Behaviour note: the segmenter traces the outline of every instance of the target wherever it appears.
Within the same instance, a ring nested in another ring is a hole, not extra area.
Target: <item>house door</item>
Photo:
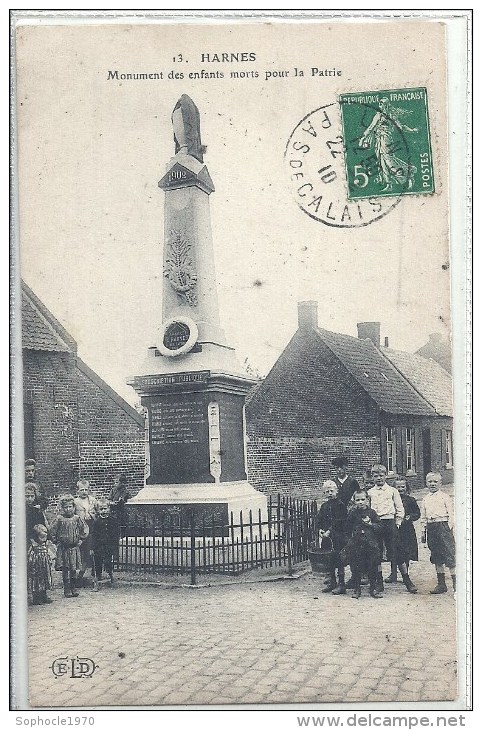
[[[431,461],[431,433],[429,428],[422,429],[422,438],[423,460],[423,471],[424,477],[432,470]]]

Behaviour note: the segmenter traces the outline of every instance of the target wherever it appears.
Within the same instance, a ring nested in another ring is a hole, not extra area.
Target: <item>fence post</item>
[[[191,510],[190,515],[190,563],[191,581],[191,585],[196,585],[196,554],[195,531],[195,519],[194,510]]]
[[[291,530],[291,515],[290,508],[289,504],[285,504],[284,514],[285,520],[285,531],[287,551],[288,563],[288,575],[291,576],[293,575],[292,559],[292,555],[291,551],[292,547]]]

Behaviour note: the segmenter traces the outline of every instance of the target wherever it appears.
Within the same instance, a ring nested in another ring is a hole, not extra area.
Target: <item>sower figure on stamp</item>
[[[96,506],[96,510],[97,516],[92,526],[91,537],[91,548],[90,553],[93,561],[95,573],[93,589],[96,593],[99,589],[99,582],[102,577],[102,570],[104,567],[110,577],[111,585],[114,581],[113,574],[113,559],[118,550],[118,527],[115,518],[111,515],[109,502],[104,499],[99,499]]]
[[[367,493],[363,490],[357,490],[353,496],[354,507],[348,514],[346,522],[346,533],[349,538],[346,546],[342,554],[345,553],[351,568],[354,589],[353,598],[359,598],[361,594],[361,579],[364,574],[368,574],[370,595],[374,598],[383,598],[377,589],[378,571],[381,555],[378,536],[382,529],[379,518],[375,511],[370,508]]]
[[[76,586],[77,571],[81,570],[82,564],[80,549],[82,542],[88,535],[88,528],[80,516],[75,514],[74,496],[68,494],[60,496],[59,503],[60,514],[54,520],[49,529],[49,537],[57,546],[55,569],[62,572],[64,591],[64,596],[68,598],[79,596]]]
[[[383,97],[379,104],[380,111],[375,112],[373,119],[360,138],[359,147],[370,147],[374,149],[377,165],[379,171],[377,181],[385,185],[383,192],[392,190],[394,184],[403,185],[410,189],[413,185],[413,177],[418,168],[394,154],[397,148],[395,136],[396,131],[403,131],[413,133],[418,132],[417,128],[412,128],[402,122],[402,118],[412,113],[402,108],[397,108],[392,105],[387,97]]]
[[[437,585],[430,594],[441,594],[447,592],[447,588],[445,580],[445,565],[449,568],[453,583],[454,595],[456,588],[456,576],[455,543],[453,532],[454,521],[452,499],[441,490],[442,478],[440,473],[427,473],[426,482],[429,492],[422,501],[421,514],[421,519],[423,531],[422,536],[422,542],[426,542],[431,553],[430,560],[435,566],[437,577]]]
[[[387,557],[391,564],[391,573],[385,582],[396,583],[397,579],[397,565],[400,570],[404,584],[408,591],[414,594],[417,590],[408,574],[407,567],[397,554],[399,547],[398,529],[402,522],[405,515],[403,504],[398,490],[386,483],[387,468],[379,463],[372,467],[372,474],[376,484],[368,492],[372,507],[379,517],[382,528],[379,537],[381,554],[385,545]],[[379,565],[378,590],[384,591],[382,569]]]
[[[327,538],[331,540],[335,556],[335,563],[327,585],[323,590],[324,593],[332,592],[335,595],[341,595],[346,593],[345,583],[344,566],[342,559],[340,557],[340,552],[346,544],[346,537],[345,530],[347,514],[347,508],[338,497],[338,491],[335,482],[331,480],[326,480],[323,485],[323,490],[327,501],[322,504],[318,513],[317,520],[317,524],[320,538]]]

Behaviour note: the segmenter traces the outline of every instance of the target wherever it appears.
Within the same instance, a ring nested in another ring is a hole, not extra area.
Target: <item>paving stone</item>
[[[209,705],[334,702],[445,700],[456,695],[454,601],[438,601],[427,595],[408,596],[399,586],[385,592],[384,601],[359,600],[313,601],[313,595],[319,595],[320,585],[308,575],[294,582],[209,587],[195,592],[181,589],[174,591],[139,585],[134,587],[118,584],[115,590],[104,590],[95,595],[85,591],[77,603],[62,600],[60,589],[53,590],[54,603],[42,610],[28,609],[32,701],[38,706],[90,707],[93,699],[126,707],[132,704]],[[99,666],[91,680],[53,679],[49,666],[57,656],[92,656]],[[433,568],[427,563],[416,566],[417,585],[429,588],[433,578]],[[86,618],[95,615],[96,635],[85,637]],[[406,625],[410,625],[410,645],[406,641]],[[423,617],[430,615],[430,626]]]

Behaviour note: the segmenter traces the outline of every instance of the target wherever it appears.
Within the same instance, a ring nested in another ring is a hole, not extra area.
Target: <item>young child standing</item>
[[[91,555],[94,562],[95,574],[93,588],[94,592],[99,590],[99,581],[101,580],[103,566],[110,577],[111,584],[114,582],[113,573],[113,558],[118,548],[118,526],[117,521],[110,513],[110,506],[108,500],[98,500],[96,508],[97,517],[92,526],[91,543]]]
[[[80,594],[76,590],[77,571],[81,570],[82,564],[80,549],[82,542],[88,535],[88,528],[80,516],[75,514],[74,497],[70,494],[65,494],[59,498],[59,507],[60,513],[51,524],[49,532],[51,540],[57,545],[57,554],[55,564],[55,569],[62,572],[64,591],[64,597],[76,597]]]
[[[33,605],[49,604],[53,601],[47,596],[47,590],[52,589],[51,561],[47,546],[47,528],[42,524],[37,524],[32,528],[33,536],[30,541],[27,556],[27,568],[28,592],[32,597],[32,601]]]
[[[437,586],[429,593],[434,594],[441,594],[447,592],[447,588],[445,580],[445,566],[448,567],[452,578],[454,593],[456,589],[456,576],[455,543],[453,532],[454,521],[452,501],[448,495],[441,490],[442,482],[441,474],[437,472],[427,473],[426,482],[429,492],[423,499],[421,508],[422,542],[426,542],[431,553],[430,560],[435,566],[437,577]]]
[[[35,536],[33,529],[38,524],[45,526],[45,518],[44,514],[38,505],[35,484],[31,482],[27,482],[25,486],[26,512],[25,511],[26,521],[26,531],[27,551],[30,545],[30,542]]]
[[[405,563],[408,572],[411,561],[418,561],[418,544],[414,526],[414,522],[419,521],[421,514],[417,501],[410,494],[410,490],[406,479],[401,476],[397,476],[394,486],[399,492],[405,512],[405,515],[399,529],[399,553],[398,558],[400,562]]]
[[[391,573],[386,582],[397,582],[397,546],[398,528],[404,518],[404,510],[400,495],[397,490],[386,482],[387,469],[383,464],[375,464],[372,468],[371,472],[375,485],[367,491],[371,506],[380,519],[381,529],[379,533],[380,552],[383,556],[383,548],[385,547],[387,560],[391,562]],[[378,582],[378,588],[380,592],[384,590],[382,570],[380,563]]]
[[[95,516],[96,499],[90,492],[90,485],[88,480],[82,479],[77,482],[77,496],[74,500],[75,508],[75,513],[80,516],[87,526],[90,534],[83,541],[80,549],[82,562],[82,566],[77,577],[79,586],[85,587],[84,576],[85,572],[90,568],[93,576],[91,557],[91,530]]]
[[[320,538],[329,538],[332,542],[334,553],[334,566],[328,584],[323,590],[324,593],[332,592],[335,595],[341,595],[346,593],[344,569],[343,562],[340,557],[340,552],[346,544],[345,527],[347,515],[347,509],[345,505],[338,497],[338,489],[336,483],[331,480],[326,480],[323,485],[323,489],[326,499],[319,510],[317,518],[317,522]]]
[[[362,574],[368,574],[370,595],[374,598],[383,598],[377,589],[378,566],[380,562],[380,552],[378,536],[382,529],[379,518],[375,511],[370,508],[367,493],[363,490],[357,490],[353,496],[354,507],[348,514],[346,522],[346,532],[349,537],[345,550],[348,558],[352,574],[354,589],[353,598],[359,599],[361,595],[361,580]]]

